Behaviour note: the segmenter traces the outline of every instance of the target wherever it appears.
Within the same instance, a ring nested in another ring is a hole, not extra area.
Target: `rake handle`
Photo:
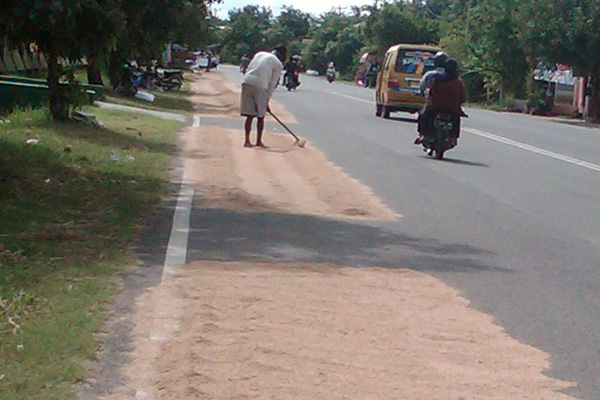
[[[289,133],[298,141],[300,140],[299,137],[292,132],[276,115],[271,112],[273,111],[268,110],[268,112],[284,129]]]

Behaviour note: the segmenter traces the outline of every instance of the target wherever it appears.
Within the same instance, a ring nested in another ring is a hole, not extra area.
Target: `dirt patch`
[[[138,345],[128,368],[129,386],[113,399],[139,398],[174,399],[406,399],[524,399],[566,400],[571,398],[555,391],[568,385],[547,377],[542,372],[549,366],[547,354],[512,339],[486,315],[468,308],[468,303],[452,289],[431,277],[413,271],[372,268],[345,268],[332,265],[200,262],[186,267],[173,279],[141,297],[136,317]]]
[[[213,207],[252,212],[271,211],[332,217],[392,220],[400,217],[380,201],[369,188],[351,177],[329,161],[323,153],[310,144],[303,148],[298,147],[291,135],[265,131],[263,140],[269,148],[243,148],[243,119],[232,111],[227,116],[235,116],[240,122],[239,130],[226,129],[218,125],[191,127],[185,132],[186,144],[185,156],[190,179],[195,185],[204,207]],[[239,91],[218,72],[196,77],[192,85],[199,111],[205,112],[218,103],[219,109],[239,111]],[[294,119],[279,103],[272,101],[270,106],[288,122],[293,123]]]
[[[323,216],[389,220],[395,219],[399,216],[376,198],[368,187],[355,180],[327,160],[323,153],[311,146],[302,149],[294,145],[294,140],[286,135],[265,132],[264,141],[271,147],[264,149],[243,147],[243,135],[241,131],[230,130],[217,126],[191,128],[188,137],[188,144],[193,150],[188,151],[188,160],[191,179],[200,193],[203,206],[249,211],[271,211]]]
[[[571,398],[558,391],[571,385],[543,375],[549,364],[549,355],[509,337],[489,316],[469,308],[469,303],[453,289],[429,276],[404,269],[354,268],[331,265],[201,261],[181,268],[176,274],[140,297],[132,320],[136,325],[131,362],[123,367],[124,384],[108,399],[240,399],[391,399],[426,400],[525,399],[566,400]],[[238,131],[216,125],[191,128],[185,132],[185,172],[204,207],[222,207],[245,212],[268,211],[315,215],[325,218],[346,218],[392,220],[398,217],[365,186],[328,161],[325,155],[309,144],[304,150],[294,146],[291,137],[267,131],[265,140],[270,149],[243,148],[242,118]],[[221,110],[221,116],[239,118],[234,110],[239,92],[217,72],[195,78],[194,87],[200,112]],[[272,104],[285,115],[282,105]]]

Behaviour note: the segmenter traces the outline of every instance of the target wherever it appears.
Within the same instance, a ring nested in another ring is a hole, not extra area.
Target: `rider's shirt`
[[[429,92],[432,86],[434,79],[443,75],[445,71],[443,67],[439,67],[435,69],[427,72],[423,75],[420,81],[420,92],[424,94],[427,99],[429,96]]]

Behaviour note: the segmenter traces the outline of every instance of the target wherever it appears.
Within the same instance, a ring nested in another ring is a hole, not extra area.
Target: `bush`
[[[553,106],[553,99],[552,86],[548,82],[544,81],[535,81],[533,89],[531,94],[527,102],[527,106],[530,113],[541,115],[546,115],[552,110]]]

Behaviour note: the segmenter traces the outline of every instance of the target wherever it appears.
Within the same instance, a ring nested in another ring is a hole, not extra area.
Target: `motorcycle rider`
[[[286,63],[284,67],[285,72],[284,77],[284,85],[288,86],[288,91],[290,87],[289,84],[292,84],[292,88],[300,86],[299,76],[300,68],[300,59],[298,55],[293,55]]]
[[[429,91],[435,78],[441,76],[445,71],[444,67],[447,60],[448,56],[445,52],[439,51],[434,55],[433,59],[434,69],[427,72],[423,75],[420,81],[420,92],[428,99],[429,95]]]
[[[363,84],[365,88],[374,88],[376,85],[376,79],[379,68],[379,64],[375,59],[367,68],[364,75],[363,80]]]
[[[432,130],[432,123],[436,114],[442,112],[448,113],[452,116],[453,128],[451,133],[454,146],[460,134],[460,117],[465,115],[461,107],[466,100],[466,92],[462,80],[458,74],[458,65],[455,59],[449,57],[444,65],[444,73],[433,78],[426,105],[419,117],[419,130],[420,136],[415,140],[415,144],[420,144],[424,139]]]
[[[335,80],[336,70],[333,61],[330,61],[326,70],[326,76],[329,83],[331,83]]]

